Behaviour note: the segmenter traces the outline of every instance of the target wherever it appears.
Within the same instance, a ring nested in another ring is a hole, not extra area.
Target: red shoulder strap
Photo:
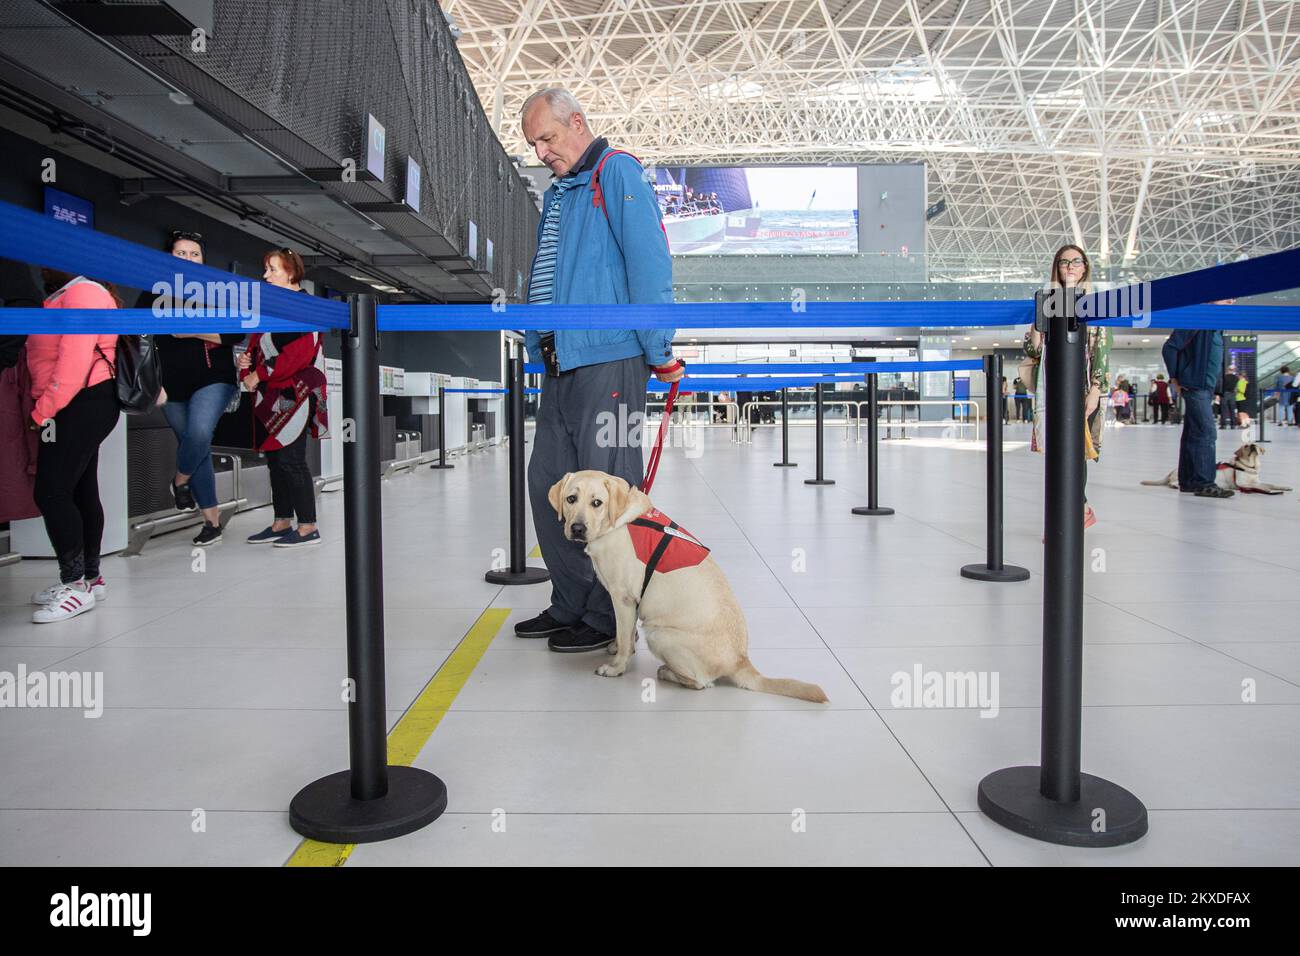
[[[599,182],[600,174],[604,164],[613,155],[629,155],[640,164],[639,158],[627,151],[619,150],[614,150],[605,154],[600,160],[593,175],[591,183],[593,207],[600,208],[604,207],[603,191]],[[606,209],[606,217],[608,213]]]
[[[620,150],[612,150],[604,155],[599,162],[595,170],[591,181],[592,201],[593,207],[602,208],[608,222],[609,216],[608,209],[604,201],[603,192],[599,179],[601,170],[605,162],[614,155],[630,155],[639,165],[640,159],[628,151]],[[665,225],[661,220],[661,231],[664,237],[666,246],[670,246]]]

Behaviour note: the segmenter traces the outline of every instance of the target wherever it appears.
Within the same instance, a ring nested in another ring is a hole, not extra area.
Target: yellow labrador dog
[[[1261,460],[1266,450],[1254,443],[1244,443],[1236,450],[1230,462],[1220,462],[1216,464],[1216,483],[1220,488],[1245,493],[1257,493],[1277,495],[1293,490],[1290,486],[1275,485],[1260,480]],[[1147,486],[1165,486],[1178,489],[1178,477],[1176,468],[1162,479],[1140,482]]]
[[[597,576],[611,596],[617,623],[616,641],[608,648],[614,659],[596,669],[599,676],[621,676],[634,649],[638,617],[642,623],[649,648],[663,663],[657,677],[700,690],[725,677],[738,687],[822,703],[829,701],[822,688],[799,680],[764,678],[747,658],[747,622],[722,571],[704,547],[654,508],[649,497],[620,478],[592,470],[567,474],[549,490],[549,501],[565,526],[565,538],[585,544]]]

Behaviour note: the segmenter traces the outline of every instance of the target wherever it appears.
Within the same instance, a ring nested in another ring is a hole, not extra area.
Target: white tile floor
[[[1136,845],[1112,850],[1065,849],[1019,837],[986,820],[975,807],[978,779],[1001,766],[1037,762],[1040,696],[1042,459],[1021,448],[1007,453],[1006,559],[1034,572],[1026,584],[990,585],[959,578],[959,566],[983,559],[983,455],[893,441],[882,446],[881,502],[898,510],[893,518],[852,517],[849,507],[865,503],[864,446],[828,438],[826,472],[838,485],[812,489],[812,432],[796,429],[791,444],[799,469],[772,469],[778,435],[765,431],[742,447],[711,431],[699,459],[668,450],[654,497],[660,507],[712,546],[749,616],[753,660],[764,672],[818,681],[832,698],[827,707],[720,686],[701,693],[661,684],[646,703],[642,683],[656,668],[644,647],[621,680],[594,676],[602,655],[557,655],[512,635],[512,624],[546,606],[547,587],[497,588],[481,579],[506,541],[506,452],[497,449],[384,484],[388,699],[390,726],[489,606],[512,611],[416,762],[449,783],[450,811],[430,828],[394,842],[357,847],[347,865],[583,863],[1082,865],[1295,864],[1300,854],[1300,501],[1295,494],[1211,502],[1137,484],[1168,472],[1176,458],[1177,428],[1148,426],[1108,432],[1102,463],[1090,467],[1088,490],[1101,522],[1087,534],[1084,768],[1132,789],[1150,809],[1150,834]],[[26,598],[52,576],[47,561],[0,568],[0,669],[102,671],[106,697],[103,717],[52,709],[0,710],[0,864],[282,864],[300,842],[287,823],[287,802],[301,785],[345,765],[342,497],[331,493],[322,500],[323,547],[303,554],[243,545],[241,537],[266,523],[263,513],[242,516],[197,572],[185,537],[156,539],[142,557],[108,559],[109,602],[63,625],[31,626]],[[999,677],[997,716],[982,718],[975,706],[905,710],[891,704],[892,674],[925,671],[987,672]],[[1300,433],[1273,430],[1265,477],[1300,487]]]

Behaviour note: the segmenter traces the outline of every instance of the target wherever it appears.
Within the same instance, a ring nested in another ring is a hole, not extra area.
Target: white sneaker
[[[88,588],[84,589],[75,585],[64,585],[59,588],[52,601],[34,612],[32,619],[34,623],[49,623],[64,620],[94,609],[96,603],[93,591]]]
[[[52,602],[56,594],[66,586],[61,583],[57,583],[39,592],[34,593],[31,598],[31,604],[38,606],[45,606]],[[88,583],[96,603],[106,601],[107,591],[105,579],[102,574],[98,578]]]

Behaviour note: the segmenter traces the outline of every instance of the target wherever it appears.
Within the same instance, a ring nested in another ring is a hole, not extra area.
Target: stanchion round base
[[[831,485],[835,484],[835,480],[825,479],[806,479],[804,483],[810,485]]]
[[[429,468],[434,469],[451,469],[455,467],[453,464],[434,463],[429,465]]]
[[[894,509],[886,507],[875,507],[859,506],[851,509],[852,513],[856,515],[877,516],[892,515],[895,513]]]
[[[1031,573],[1023,567],[1006,565],[998,569],[992,569],[986,564],[963,565],[960,572],[963,577],[975,580],[994,582],[1016,582],[1028,580]]]
[[[550,579],[549,571],[545,568],[531,567],[526,567],[522,572],[513,572],[508,569],[485,572],[485,582],[502,585],[528,585],[542,583]]]
[[[403,766],[388,766],[388,791],[385,796],[371,800],[356,800],[351,794],[351,770],[341,771],[319,779],[300,790],[290,804],[290,824],[296,832],[307,838],[328,843],[367,843],[396,838],[420,829],[439,817],[447,808],[447,789],[439,777],[421,769]]]
[[[798,467],[797,463],[789,462],[777,462],[772,464],[775,467]]]
[[[994,771],[981,781],[978,788],[978,807],[991,819],[1012,831],[1043,841],[1063,845],[1087,847],[1112,847],[1134,842],[1146,834],[1148,827],[1147,809],[1136,796],[1115,783],[1081,772],[1081,797],[1077,803],[1063,803],[1045,798],[1040,792],[1041,772],[1038,766],[1020,766]]]

